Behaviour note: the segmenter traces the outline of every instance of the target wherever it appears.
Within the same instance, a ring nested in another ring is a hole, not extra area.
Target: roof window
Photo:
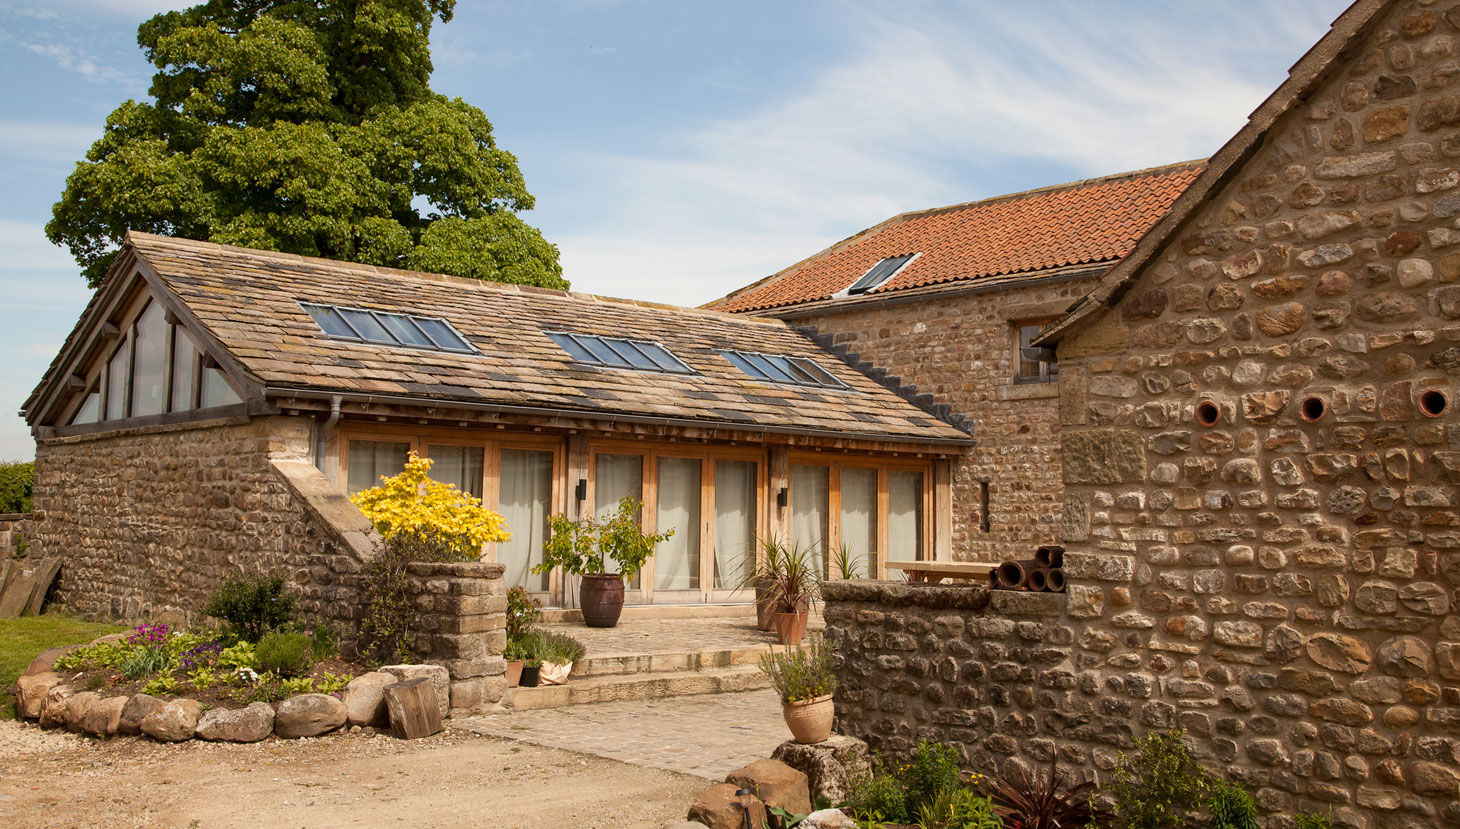
[[[605,367],[680,374],[693,374],[693,370],[658,343],[563,332],[548,332],[548,336],[578,363]]]
[[[406,347],[448,352],[474,353],[475,349],[444,319],[301,302],[300,304],[330,338],[339,340]]]
[[[913,253],[883,259],[871,268],[860,278],[848,288],[848,294],[855,295],[865,293],[879,287],[890,279],[919,254]]]
[[[845,384],[813,361],[802,357],[784,356],[735,350],[721,350],[721,354],[744,373],[754,379],[803,386],[838,389],[848,388]]]

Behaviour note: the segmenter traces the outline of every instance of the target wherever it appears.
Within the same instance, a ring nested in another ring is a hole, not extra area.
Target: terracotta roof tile
[[[1198,161],[1056,186],[960,205],[900,215],[709,306],[721,310],[741,313],[831,299],[884,258],[907,254],[922,253],[872,294],[882,294],[943,283],[1029,273],[1070,266],[1112,263],[1125,256],[1205,167]]]
[[[967,441],[968,434],[934,417],[839,360],[782,321],[402,271],[132,233],[128,245],[261,386],[282,390],[349,391],[574,410],[587,416],[644,415],[701,421],[708,425],[757,426],[804,432],[843,431],[850,437],[930,441]],[[302,301],[445,317],[481,354],[454,354],[330,340],[298,303]],[[660,341],[696,372],[690,376],[595,368],[576,364],[544,332],[553,330]],[[756,381],[741,373],[716,351],[727,347],[811,358],[849,387],[847,391],[822,391]]]

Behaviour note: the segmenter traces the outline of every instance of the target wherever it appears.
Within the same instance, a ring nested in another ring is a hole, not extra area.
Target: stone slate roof
[[[815,433],[838,432],[849,438],[971,443],[967,433],[939,419],[843,363],[783,322],[735,315],[245,249],[132,232],[127,243],[134,254],[173,292],[255,381],[278,397],[283,390],[342,392],[560,410],[603,419],[624,415],[696,421],[706,426]],[[303,301],[446,318],[481,354],[467,355],[331,340],[299,305]],[[595,368],[576,364],[543,333],[547,330],[651,340],[662,343],[697,373],[682,375]],[[807,357],[851,387],[847,390],[814,389],[752,380],[715,351],[721,347]]]
[[[1070,266],[1111,264],[1125,256],[1205,167],[1199,160],[1013,194],[965,204],[901,214],[706,307],[736,312],[772,309],[831,299],[884,258],[921,253],[886,283],[863,296],[872,297],[945,283],[1027,276]]]

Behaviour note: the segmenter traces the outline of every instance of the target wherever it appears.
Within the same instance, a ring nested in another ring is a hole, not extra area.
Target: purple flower
[[[171,629],[165,624],[150,625],[143,624],[136,627],[134,632],[127,640],[129,644],[158,645],[164,644],[171,634]]]
[[[212,664],[223,649],[223,644],[219,641],[213,641],[195,647],[183,652],[180,657],[180,665],[183,670],[191,670],[198,667]]]

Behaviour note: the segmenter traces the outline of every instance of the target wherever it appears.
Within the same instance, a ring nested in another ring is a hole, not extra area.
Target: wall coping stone
[[[25,513],[0,513],[0,522],[13,522],[30,520],[33,513],[27,512]]]
[[[990,604],[991,609],[1005,616],[1060,616],[1065,610],[1067,598],[1065,593],[1016,591],[1014,590],[990,590],[991,597]]]
[[[505,572],[505,564],[494,562],[409,562],[406,571],[411,575],[421,577],[459,577],[482,578],[502,578]]]
[[[857,579],[829,581],[820,585],[823,598],[829,602],[863,602],[897,606],[913,606],[931,609],[950,609],[982,611],[989,606],[991,591],[986,585],[971,585],[961,586],[911,583],[895,581]]]
[[[101,431],[77,435],[46,437],[37,442],[46,445],[62,445],[83,443],[127,437],[160,434],[183,431],[202,430],[230,426],[249,425],[255,418],[248,415],[236,415],[168,424],[160,424]]]

